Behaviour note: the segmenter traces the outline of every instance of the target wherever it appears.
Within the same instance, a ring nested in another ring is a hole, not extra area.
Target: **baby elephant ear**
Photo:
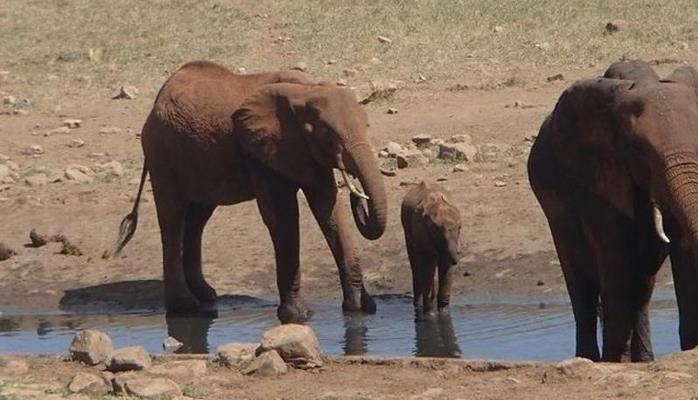
[[[683,84],[689,87],[693,88],[698,97],[698,71],[689,65],[684,65],[677,68],[668,76],[664,80]]]
[[[601,78],[576,82],[561,95],[552,114],[540,134],[549,136],[552,153],[558,164],[566,170],[570,179],[605,198],[617,208],[631,215],[634,209],[631,194],[632,183],[617,153],[619,142],[622,146],[622,135],[626,120],[636,113],[642,113],[642,104],[626,100],[634,85],[633,81]],[[602,175],[606,179],[597,179]]]
[[[313,159],[301,130],[302,123],[298,120],[298,110],[305,106],[303,99],[298,97],[297,87],[305,85],[285,84],[272,84],[260,87],[257,91],[247,98],[234,114],[233,119],[236,137],[242,152],[245,156],[301,185],[312,184],[317,174],[317,165]]]

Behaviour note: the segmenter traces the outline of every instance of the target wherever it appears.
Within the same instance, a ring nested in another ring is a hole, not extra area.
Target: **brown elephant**
[[[414,306],[430,313],[435,309],[441,310],[449,306],[453,272],[452,266],[458,264],[459,238],[461,227],[461,218],[459,210],[448,199],[445,189],[439,185],[422,181],[410,189],[404,197],[401,209],[401,220],[404,232],[413,281]],[[438,265],[438,297],[435,291],[435,272]]]
[[[681,67],[664,80],[659,80],[649,66],[634,62],[626,64],[613,64],[604,78],[577,81],[561,95],[552,113],[545,119],[529,156],[528,171],[531,186],[548,220],[571,300],[576,324],[576,355],[594,360],[623,361],[629,356],[632,361],[653,360],[649,329],[648,308],[656,273],[668,254],[671,258],[680,318],[681,349],[693,348],[698,342],[698,191],[698,97],[695,90],[696,82],[686,77],[697,76],[691,67]],[[597,340],[597,325],[599,297],[602,305],[603,347],[600,357]]]
[[[139,196],[146,174],[150,173],[162,240],[166,307],[169,313],[189,313],[216,299],[216,292],[204,279],[201,266],[201,239],[204,226],[217,206],[234,204],[255,199],[273,241],[280,303],[276,314],[282,322],[302,321],[309,317],[311,311],[300,295],[298,190],[302,190],[337,263],[344,298],[342,306],[345,311],[375,312],[375,303],[364,288],[361,267],[355,251],[347,218],[337,199],[337,189],[333,169],[339,169],[351,191],[351,207],[357,227],[363,236],[371,240],[379,238],[385,230],[387,213],[386,193],[378,165],[367,136],[367,116],[350,91],[331,85],[315,85],[306,75],[296,71],[283,71],[239,76],[212,62],[197,61],[184,65],[169,78],[161,89],[142,130],[142,144],[145,160]],[[116,246],[117,253],[132,236],[137,222],[138,197],[132,213],[124,219]],[[347,174],[358,178],[366,194],[353,185]]]

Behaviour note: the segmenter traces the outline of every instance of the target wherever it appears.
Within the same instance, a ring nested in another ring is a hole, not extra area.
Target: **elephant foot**
[[[277,310],[277,316],[282,324],[293,323],[300,323],[308,321],[313,313],[312,309],[301,300],[295,300],[297,301],[281,303]]]
[[[196,315],[200,312],[201,308],[201,303],[198,299],[193,296],[178,296],[176,297],[170,297],[166,298],[166,306],[167,314],[173,316],[185,316]]]
[[[202,280],[201,282],[194,284],[190,284],[189,288],[192,293],[198,300],[202,302],[207,303],[215,302],[218,297],[215,289],[206,282],[207,281]]]
[[[362,286],[361,291],[359,296],[354,295],[350,298],[345,298],[342,304],[343,311],[348,312],[361,312],[369,314],[375,314],[377,309],[376,303],[366,290]],[[356,301],[357,297],[359,297],[361,301]]]

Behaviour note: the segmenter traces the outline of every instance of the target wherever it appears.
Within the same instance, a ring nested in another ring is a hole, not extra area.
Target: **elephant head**
[[[367,135],[367,116],[350,91],[331,85],[306,85],[287,83],[278,83],[262,86],[242,104],[233,116],[237,136],[244,154],[296,183],[301,187],[316,185],[327,169],[339,169],[350,191],[351,207],[358,229],[365,238],[375,240],[382,236],[386,226],[387,208],[386,194],[380,170]],[[357,177],[365,192],[359,191],[352,183],[347,174]]]
[[[424,215],[428,232],[434,246],[439,250],[439,254],[446,259],[439,260],[449,265],[454,265],[458,263],[459,258],[459,239],[461,227],[461,218],[459,210],[449,202],[442,192],[436,191],[428,194],[422,201],[420,205]]]

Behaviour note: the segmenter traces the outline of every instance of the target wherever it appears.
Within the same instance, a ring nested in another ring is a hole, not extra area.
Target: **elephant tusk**
[[[357,189],[350,179],[347,175],[347,173],[342,169],[340,169],[340,171],[345,182],[345,183],[351,192],[357,196],[366,200],[369,200],[369,196],[368,196]]]
[[[663,217],[661,212],[655,203],[653,207],[654,220],[655,230],[660,240],[669,245],[670,241],[664,230],[663,223]]]

